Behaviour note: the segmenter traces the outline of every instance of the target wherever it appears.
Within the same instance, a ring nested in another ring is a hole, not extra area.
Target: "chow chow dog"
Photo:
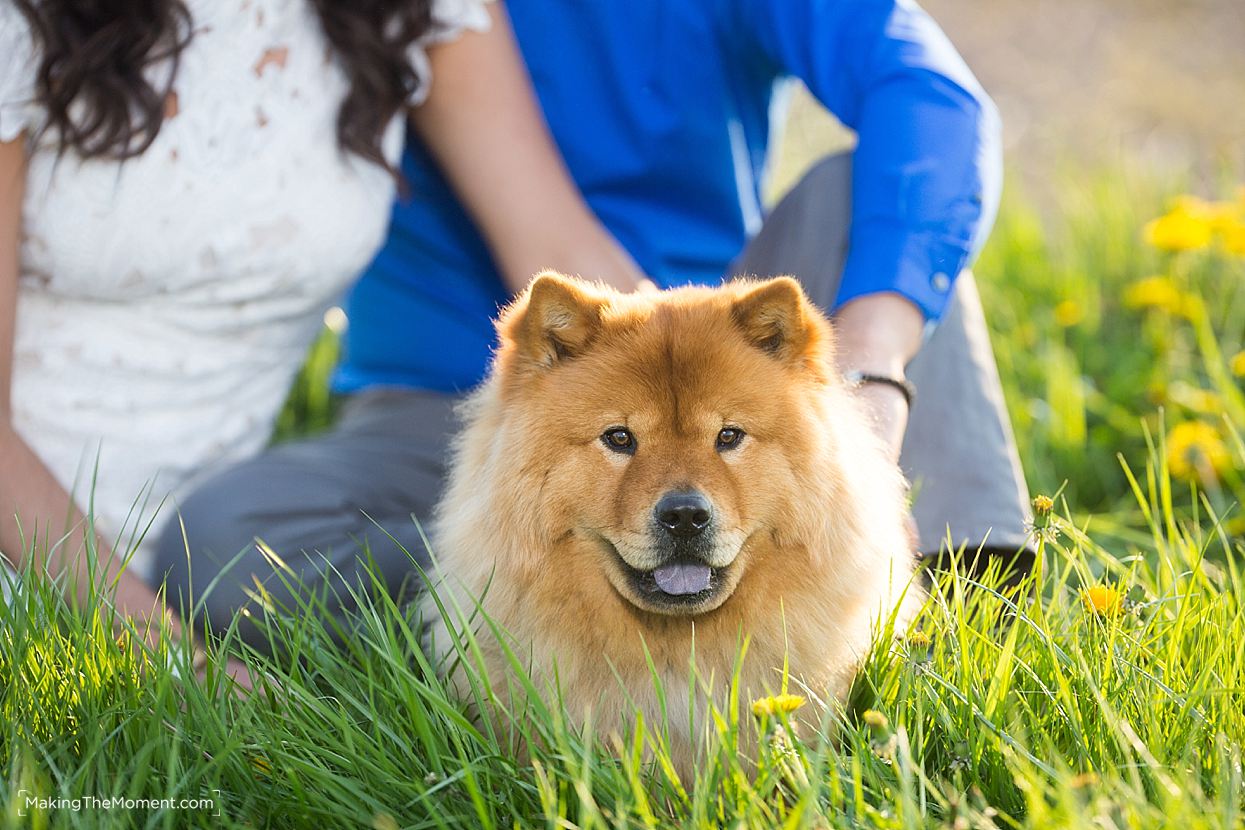
[[[692,770],[709,699],[723,710],[742,640],[748,641],[738,684],[744,701],[776,692],[785,687],[824,706],[844,696],[880,622],[893,613],[901,627],[918,604],[902,477],[873,434],[834,365],[832,326],[791,277],[630,295],[546,271],[499,316],[500,343],[488,380],[464,405],[465,427],[457,442],[448,486],[431,534],[439,602],[468,616],[481,610],[511,637],[510,647],[539,686],[556,680],[571,716],[589,718],[598,732],[627,734],[638,707],[648,725],[663,721],[653,673],[662,681],[672,757],[682,771]],[[511,664],[501,643],[478,619],[475,626],[490,684],[502,690]],[[446,621],[430,597],[423,606],[437,654],[453,649]],[[818,723],[819,706],[804,706],[799,715]],[[693,651],[698,684],[688,684]]]

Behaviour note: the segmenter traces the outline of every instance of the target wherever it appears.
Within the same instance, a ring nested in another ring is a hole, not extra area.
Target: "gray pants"
[[[392,591],[415,570],[412,557],[425,569],[430,560],[414,519],[427,520],[440,493],[458,397],[428,391],[379,389],[353,395],[335,428],[325,435],[276,447],[211,479],[178,506],[182,523],[170,521],[158,544],[156,573],[166,575],[169,601],[202,596],[203,611],[212,630],[225,630],[260,582],[276,604],[295,607],[288,585],[328,593],[329,611],[346,613],[353,604],[343,585],[358,586],[364,579],[364,550]],[[1028,498],[972,274],[960,274],[947,314],[907,370],[917,392],[900,460],[917,496],[913,505],[921,552],[936,553],[946,545],[1014,552],[1025,546]],[[832,307],[847,249],[850,220],[851,159],[845,154],[819,162],[773,211],[760,232],[731,267],[732,273],[797,275],[814,301],[826,309]],[[256,626],[241,624],[241,634],[258,645],[264,644]],[[282,580],[258,540],[284,563]]]

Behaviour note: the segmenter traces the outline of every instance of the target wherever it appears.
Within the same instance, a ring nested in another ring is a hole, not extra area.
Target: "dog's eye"
[[[732,449],[738,445],[744,436],[744,432],[738,428],[729,427],[721,429],[717,436],[716,443],[716,449],[721,450]]]
[[[629,454],[635,453],[636,441],[631,431],[621,427],[613,427],[603,433],[602,440],[608,448],[614,451]]]

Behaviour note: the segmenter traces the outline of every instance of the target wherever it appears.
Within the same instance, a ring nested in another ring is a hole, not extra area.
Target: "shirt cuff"
[[[941,317],[950,298],[955,277],[964,266],[969,256],[968,243],[941,238],[930,232],[914,231],[900,225],[881,222],[870,222],[852,230],[850,247],[835,305],[836,309],[851,300],[864,295],[883,292],[894,292],[908,299],[920,308],[927,321],[936,321]]]

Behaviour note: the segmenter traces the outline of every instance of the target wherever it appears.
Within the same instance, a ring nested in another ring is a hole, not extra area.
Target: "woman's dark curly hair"
[[[41,51],[36,93],[63,145],[89,157],[131,158],[148,148],[160,130],[182,51],[191,40],[194,25],[184,0],[12,0],[29,21]],[[349,80],[350,88],[340,107],[336,127],[339,146],[388,168],[381,149],[382,133],[421,81],[407,55],[412,44],[432,28],[431,0],[307,0],[317,11],[324,33]],[[163,81],[154,84],[146,70],[165,61],[169,71],[156,73]]]

